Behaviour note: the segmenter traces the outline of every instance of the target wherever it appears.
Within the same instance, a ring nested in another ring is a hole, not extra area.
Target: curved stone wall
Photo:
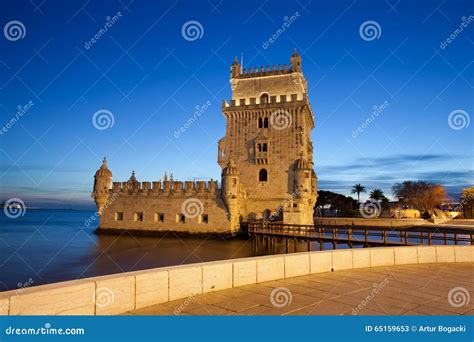
[[[4,292],[0,292],[0,315],[106,315],[123,313],[128,311],[199,294],[252,284],[310,274],[360,268],[406,264],[429,263],[474,262],[474,246],[412,246],[408,247],[386,247],[331,250],[226,260],[153,269],[70,281]]]

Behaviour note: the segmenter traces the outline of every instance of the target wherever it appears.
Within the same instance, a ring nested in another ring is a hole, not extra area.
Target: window
[[[265,117],[263,123],[263,128],[268,128],[268,117]]]
[[[258,128],[263,128],[263,120],[260,116],[260,118],[258,118]]]
[[[176,222],[183,223],[185,223],[185,215],[181,214],[177,214],[176,217]]]
[[[269,98],[268,94],[265,93],[261,95],[260,98],[260,103],[268,103]]]
[[[115,221],[122,221],[123,219],[123,212],[116,212],[115,215]]]
[[[154,217],[154,221],[157,222],[164,222],[164,214],[162,213],[155,213]]]
[[[141,212],[138,212],[134,213],[134,221],[143,221],[143,213]]]
[[[263,142],[261,151],[266,152],[267,152],[268,149],[267,144],[268,143],[264,143]]]
[[[209,224],[208,223],[208,216],[207,214],[203,214],[201,215],[200,216],[199,223]]]
[[[259,181],[262,182],[267,182],[268,178],[268,174],[266,169],[261,169],[259,172]]]

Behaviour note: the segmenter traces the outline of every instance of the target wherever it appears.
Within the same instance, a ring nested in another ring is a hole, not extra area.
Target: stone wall
[[[191,297],[195,295],[224,289],[311,274],[351,269],[408,264],[444,263],[457,262],[474,262],[474,246],[412,246],[408,247],[385,247],[321,251],[236,259],[160,268],[58,283],[5,292],[0,292],[0,315],[106,315],[117,314],[173,300]]]
[[[101,215],[99,228],[103,230],[110,229],[122,229],[148,231],[171,231],[193,233],[217,233],[232,232],[226,208],[220,195],[220,191],[217,187],[217,182],[194,182],[137,182],[133,184],[129,182],[114,182],[112,189],[109,193],[108,200]]]

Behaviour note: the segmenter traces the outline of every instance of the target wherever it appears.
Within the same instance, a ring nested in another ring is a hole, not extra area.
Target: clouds
[[[406,180],[422,180],[445,185],[450,196],[456,200],[463,188],[472,185],[474,177],[474,169],[465,167],[459,162],[469,157],[452,154],[397,154],[390,156],[355,159],[343,165],[322,165],[317,168],[319,189],[329,190],[349,194],[352,187],[355,183],[363,183],[368,189],[379,188],[383,189],[387,194],[391,194],[391,188],[394,183]]]

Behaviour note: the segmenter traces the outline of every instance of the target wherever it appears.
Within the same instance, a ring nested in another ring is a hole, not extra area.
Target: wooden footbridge
[[[403,227],[372,227],[350,226],[329,226],[303,225],[276,223],[269,223],[261,221],[248,223],[248,233],[252,236],[256,236],[261,235],[271,237],[290,237],[307,241],[313,241],[354,244],[363,244],[368,246],[379,245],[387,246],[438,245],[473,245],[474,230],[466,228],[456,228],[429,226]]]

